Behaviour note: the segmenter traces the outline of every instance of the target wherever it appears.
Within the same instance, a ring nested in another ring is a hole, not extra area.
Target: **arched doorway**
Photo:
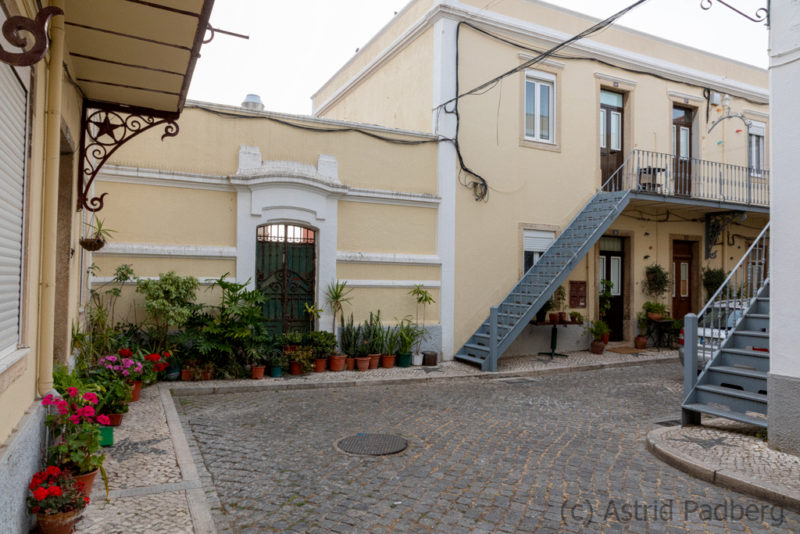
[[[275,333],[294,331],[308,331],[310,326],[309,318],[305,312],[305,304],[311,305],[315,303],[316,263],[316,233],[314,229],[286,223],[271,223],[257,227],[256,257],[256,286],[267,298],[263,306],[264,315],[271,331]]]

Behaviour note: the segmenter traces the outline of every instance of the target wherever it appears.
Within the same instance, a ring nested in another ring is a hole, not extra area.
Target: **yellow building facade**
[[[44,444],[44,412],[39,399],[52,391],[54,366],[70,362],[72,328],[80,324],[88,289],[87,270],[91,257],[78,244],[92,218],[86,202],[87,167],[97,164],[98,152],[86,159],[81,149],[84,139],[94,139],[113,147],[122,133],[147,129],[140,126],[123,126],[122,119],[132,113],[166,124],[180,114],[214,1],[189,1],[182,10],[157,2],[138,5],[124,2],[0,0],[0,95],[0,184],[3,200],[0,236],[0,523],[4,532],[28,532],[30,519],[24,507],[31,475],[42,467]],[[109,118],[104,131],[100,117]]]

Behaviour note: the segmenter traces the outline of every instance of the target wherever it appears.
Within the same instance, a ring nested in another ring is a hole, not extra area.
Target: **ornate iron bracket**
[[[91,188],[98,172],[115,151],[129,140],[150,129],[164,125],[164,133],[161,137],[162,142],[166,137],[175,137],[178,133],[177,114],[159,114],[153,110],[102,103],[84,102],[81,131],[80,170],[78,180],[78,212],[84,208],[92,212],[101,211],[106,193],[98,197],[90,197]]]
[[[722,0],[715,0],[742,16],[754,22],[762,22],[766,21],[767,26],[769,26],[769,8],[759,8],[755,13],[754,17],[750,16]],[[701,0],[700,6],[704,10],[709,10],[712,6],[712,0]]]
[[[727,226],[734,222],[741,222],[746,218],[746,214],[741,211],[731,211],[727,212],[710,213],[706,214],[705,227],[705,259],[712,259],[717,257],[717,251],[712,250],[714,246],[721,245],[720,237]]]
[[[35,64],[43,58],[47,50],[49,43],[47,28],[49,21],[55,15],[64,15],[64,11],[59,8],[50,6],[40,10],[36,16],[35,20],[20,16],[14,16],[7,19],[2,27],[3,36],[12,46],[24,49],[28,44],[28,39],[22,36],[19,32],[26,32],[32,34],[34,41],[33,46],[26,51],[15,53],[7,51],[0,46],[0,62],[19,67],[26,67]]]

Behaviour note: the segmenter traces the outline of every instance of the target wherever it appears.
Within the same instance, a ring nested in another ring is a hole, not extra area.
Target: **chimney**
[[[244,108],[249,110],[260,111],[264,109],[264,106],[261,100],[259,95],[255,94],[247,94],[245,99],[241,105]]]

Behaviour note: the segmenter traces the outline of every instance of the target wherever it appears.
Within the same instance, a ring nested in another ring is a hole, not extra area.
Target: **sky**
[[[306,115],[311,113],[311,96],[343,65],[407,4],[407,0],[291,0],[285,3],[274,0],[216,0],[211,18],[214,27],[251,36],[248,41],[217,33],[212,41],[202,47],[188,95],[189,99],[239,106],[248,92],[259,94],[267,110]],[[765,68],[768,63],[767,49],[768,33],[764,23],[754,23],[712,0],[650,0],[619,20],[618,24]],[[549,3],[603,19],[630,4],[635,0],[550,0]],[[753,17],[757,8],[766,6],[766,0],[727,0],[731,4]],[[485,0],[486,7],[490,9],[508,0]],[[708,11],[701,9],[701,3],[712,5]]]

